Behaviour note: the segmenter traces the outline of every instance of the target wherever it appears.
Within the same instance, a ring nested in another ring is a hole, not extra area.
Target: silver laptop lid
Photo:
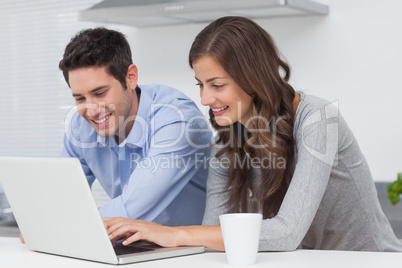
[[[156,248],[153,250],[140,252],[117,257],[108,236],[102,220],[100,216],[81,165],[78,159],[72,158],[19,157],[18,157],[0,157],[0,180],[17,222],[28,247],[32,250],[59,255],[114,264],[123,264],[200,253],[205,251],[204,247],[196,247]]]
[[[119,263],[116,256],[91,193],[90,188],[78,159],[72,158],[12,157],[0,157],[0,181],[3,187],[19,227],[28,247],[32,250],[90,260],[109,263]]]

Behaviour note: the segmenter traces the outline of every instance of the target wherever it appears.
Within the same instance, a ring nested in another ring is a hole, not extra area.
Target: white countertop
[[[300,267],[311,268],[327,268],[362,267],[366,268],[399,267],[402,265],[402,253],[391,253],[336,251],[302,250],[298,250],[291,252],[270,252],[258,253],[257,264],[249,267],[255,267],[296,268]],[[112,265],[52,255],[30,251],[26,246],[20,242],[18,238],[0,237],[0,263],[1,267],[13,268],[30,267],[54,268],[55,267],[81,268],[94,267],[111,267]],[[159,267],[167,268],[171,267],[178,268],[197,268],[234,267],[227,264],[225,254],[221,252],[213,252],[209,251],[199,254],[153,261],[120,266],[127,268],[133,267],[138,268],[150,267],[155,268]]]

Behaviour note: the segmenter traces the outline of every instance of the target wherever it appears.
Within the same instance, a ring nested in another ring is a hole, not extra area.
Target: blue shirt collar
[[[146,142],[147,142],[148,138],[148,128],[149,124],[148,119],[148,114],[149,108],[152,103],[152,98],[149,94],[151,93],[147,90],[143,91],[138,87],[140,91],[139,105],[136,117],[131,130],[128,136],[119,146],[124,146],[125,143],[139,147],[143,147]]]

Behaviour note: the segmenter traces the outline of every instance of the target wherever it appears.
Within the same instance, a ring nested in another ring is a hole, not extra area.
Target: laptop
[[[125,252],[117,254],[108,236],[81,165],[77,158],[25,157],[12,157],[0,156],[0,182],[12,209],[16,220],[28,248],[34,251],[111,264],[125,264],[186,255],[204,252],[205,247],[186,247],[164,248],[144,241],[132,244],[128,247],[117,246]]]

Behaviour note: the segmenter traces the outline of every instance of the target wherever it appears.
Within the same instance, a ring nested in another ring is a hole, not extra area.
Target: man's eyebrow
[[[91,90],[89,93],[94,93],[100,90],[107,88],[109,86],[104,85],[106,86],[100,86],[96,88]],[[74,97],[78,97],[82,95],[80,94],[76,93],[71,95]]]

